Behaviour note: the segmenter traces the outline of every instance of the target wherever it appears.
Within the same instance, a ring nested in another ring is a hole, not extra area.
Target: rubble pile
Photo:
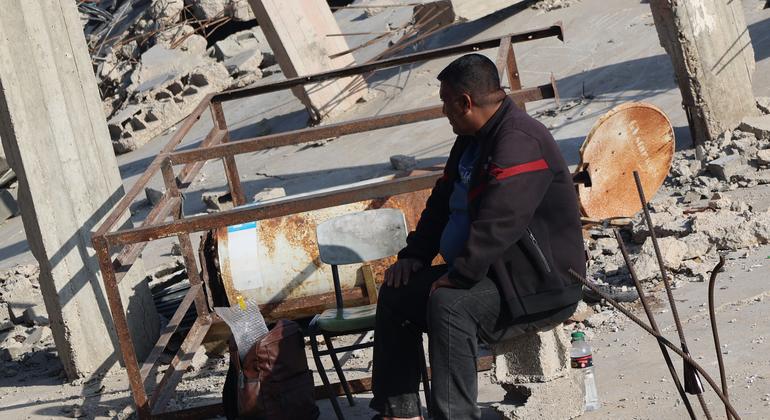
[[[770,154],[770,115],[745,119],[737,129],[725,132],[717,140],[698,147],[697,151],[685,150],[676,153],[669,176],[655,199],[650,204],[650,212],[664,263],[672,277],[674,288],[686,281],[706,281],[718,259],[718,253],[750,249],[770,242],[770,209],[758,210],[739,200],[728,198],[731,191],[770,183]],[[588,275],[601,285],[608,286],[618,293],[632,291],[633,285],[612,231],[601,227],[590,229],[587,244],[589,257]],[[622,232],[639,280],[649,287],[656,287],[661,279],[654,248],[641,212],[623,228]]]
[[[0,273],[0,377],[6,378],[15,377],[21,372],[31,372],[38,375],[59,376],[62,371],[56,352],[47,317],[38,285],[39,271],[37,265],[20,265],[12,269]]]
[[[247,86],[261,79],[263,75],[279,71],[267,42],[246,0],[169,0],[119,1],[99,1],[80,5],[80,10],[85,22],[84,29],[89,44],[114,150],[119,154],[134,150],[174,125],[188,115],[206,95],[228,89]],[[223,24],[234,22],[253,22],[254,26],[220,39]]]

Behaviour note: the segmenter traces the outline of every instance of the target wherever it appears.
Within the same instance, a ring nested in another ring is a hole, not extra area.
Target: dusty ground
[[[562,9],[509,11],[475,22],[459,24],[424,42],[419,48],[431,48],[543,26],[563,20],[567,41],[545,40],[515,46],[524,86],[543,84],[553,72],[566,107],[551,117],[542,112],[553,108],[552,101],[534,105],[529,110],[550,127],[570,164],[577,163],[577,150],[595,120],[616,104],[631,100],[646,100],[665,110],[674,125],[679,150],[691,146],[670,63],[660,47],[647,3],[634,0],[582,0]],[[277,149],[239,160],[248,197],[267,187],[282,186],[290,195],[391,173],[387,157],[395,152],[414,155],[425,165],[444,161],[453,137],[442,119],[373,133],[339,138],[317,148],[290,147]],[[767,269],[770,247],[764,246],[732,255],[717,289],[718,317],[731,397],[743,418],[759,419],[770,418],[770,364],[767,359],[770,331],[765,319],[770,291]],[[582,416],[588,419],[677,419],[687,417],[653,339],[622,316],[593,331],[598,387],[604,405],[600,411]],[[124,373],[118,369],[107,377],[66,383],[49,348],[15,366],[4,362],[0,382],[0,418],[129,417],[131,401]],[[345,118],[368,116],[438,103],[436,75],[449,59],[378,74],[371,81],[374,92],[368,101],[346,114]],[[289,93],[278,93],[226,104],[225,113],[238,138],[301,127],[307,118],[298,102]],[[675,293],[692,353],[719,381],[706,311],[706,283],[682,283]],[[749,0],[743,2],[757,60],[754,87],[756,95],[770,97],[770,10],[759,10],[764,2]],[[174,404],[187,405],[216,400],[224,376],[225,360],[212,358],[203,369],[189,373]],[[0,225],[0,268],[34,261],[26,246],[20,217]],[[118,157],[125,184],[130,186],[169,137],[169,132],[137,151]],[[199,194],[224,186],[219,163],[208,163],[185,201],[187,215],[204,211]],[[368,19],[358,19],[360,12],[343,11],[337,14],[342,29],[350,32],[378,27],[404,16],[380,14]],[[768,207],[770,188],[761,186],[733,191],[727,194],[762,209]],[[158,240],[145,251],[146,266],[152,267],[166,260],[171,242]],[[503,398],[502,391],[480,373],[480,404],[485,407]],[[348,418],[368,419],[372,413],[366,408],[370,395],[361,394],[355,407],[343,406]],[[669,309],[661,303],[655,311],[670,340],[677,342]],[[347,362],[350,377],[366,374],[369,358],[364,354]],[[210,121],[203,119],[193,130],[185,144],[191,147],[210,129]],[[713,393],[706,394],[712,414],[718,418],[725,414]],[[320,401],[324,418],[334,418],[327,401]],[[136,218],[142,217],[148,208],[136,205]],[[358,58],[365,59],[375,52],[362,49]],[[484,408],[485,418],[496,418],[491,409]],[[364,40],[359,38],[348,40],[353,45]]]

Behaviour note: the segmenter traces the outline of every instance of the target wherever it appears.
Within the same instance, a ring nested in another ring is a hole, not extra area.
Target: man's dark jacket
[[[510,98],[506,98],[498,110],[474,136],[459,136],[450,153],[443,175],[433,189],[415,231],[409,234],[406,247],[399,253],[399,258],[418,258],[428,265],[438,253],[441,235],[449,217],[449,199],[458,175],[458,162],[466,147],[473,141],[480,141],[480,154],[470,180],[468,207],[471,224],[469,236],[463,251],[454,261],[448,277],[456,287],[469,288],[486,276],[492,278],[499,287],[514,320],[576,303],[581,297],[581,286],[567,274],[570,268],[585,276],[585,256],[576,193],[569,170],[552,136],[543,125],[514,105]]]

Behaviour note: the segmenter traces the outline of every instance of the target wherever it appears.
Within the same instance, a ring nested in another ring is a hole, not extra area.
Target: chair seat
[[[337,332],[351,331],[374,328],[376,312],[376,304],[347,308],[339,310],[335,308],[326,310],[318,317],[317,324],[322,331]]]

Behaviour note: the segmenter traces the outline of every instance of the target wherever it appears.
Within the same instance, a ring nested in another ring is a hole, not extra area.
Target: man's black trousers
[[[445,265],[426,268],[412,274],[408,283],[397,288],[384,285],[379,292],[374,341],[372,399],[370,407],[386,416],[411,417],[420,415],[419,385],[421,368],[419,354],[422,350],[422,332],[428,332],[430,363],[432,374],[432,412],[434,419],[479,419],[481,414],[477,404],[477,378],[476,363],[478,351],[478,339],[491,343],[509,339],[530,332],[552,329],[573,313],[575,305],[513,325],[497,287],[491,279],[486,278],[469,289],[439,288],[429,297],[430,285],[448,270]]]

